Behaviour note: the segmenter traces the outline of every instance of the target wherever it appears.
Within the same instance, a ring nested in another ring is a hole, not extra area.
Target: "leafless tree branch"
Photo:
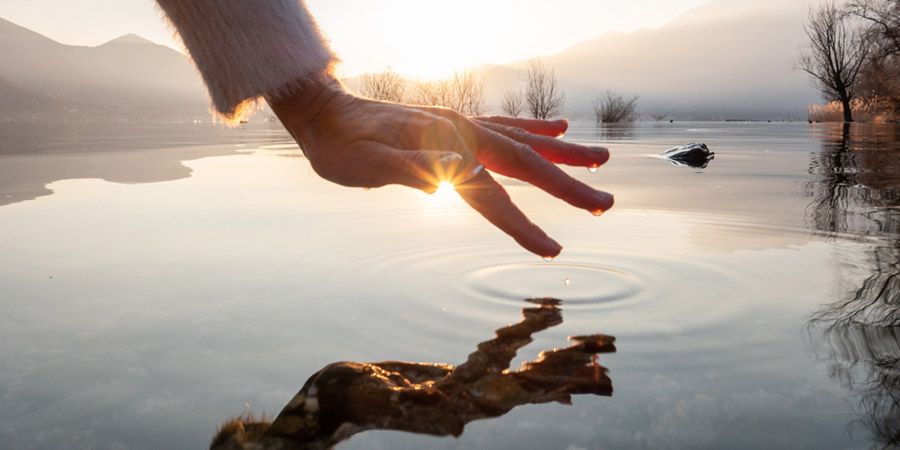
[[[534,119],[547,119],[559,115],[565,103],[565,95],[558,84],[554,70],[544,65],[542,61],[536,59],[529,61],[526,67],[526,82],[525,101],[528,111]]]

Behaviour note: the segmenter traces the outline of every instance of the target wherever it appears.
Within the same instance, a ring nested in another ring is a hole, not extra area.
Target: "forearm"
[[[227,119],[235,120],[245,107],[254,103],[260,96],[277,97],[292,94],[303,88],[303,83],[327,73],[336,60],[315,22],[302,0],[156,0],[178,32],[209,90],[213,105],[217,112]]]

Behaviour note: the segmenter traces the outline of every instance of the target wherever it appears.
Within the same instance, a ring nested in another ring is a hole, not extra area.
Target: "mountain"
[[[687,12],[658,30],[640,30],[630,33],[608,33],[543,58],[544,62],[554,69],[567,94],[566,115],[570,117],[591,117],[591,100],[607,90],[640,97],[639,108],[644,114],[663,113],[679,119],[805,119],[807,105],[820,100],[805,74],[791,67],[804,41],[803,21],[811,0],[717,0]],[[186,56],[130,33],[96,47],[67,46],[0,18],[0,99],[4,103],[0,118],[51,116],[109,118],[208,119],[208,102],[202,82]],[[524,61],[510,64],[482,66],[489,106],[496,108],[503,93],[522,87]],[[359,80],[347,80],[351,86]]]
[[[805,74],[794,69],[792,63],[804,42],[803,25],[809,5],[808,0],[718,0],[687,12],[656,31],[644,29],[630,33],[608,33],[591,40],[577,44],[559,53],[542,58],[547,65],[554,68],[567,94],[567,113],[574,116],[591,114],[590,100],[607,90],[613,90],[627,96],[638,95],[640,108],[645,113],[666,113],[678,119],[801,119],[806,117],[806,105],[820,100]],[[496,84],[497,72],[488,67],[485,76],[489,92],[502,92],[508,89]],[[524,62],[508,65],[521,71]]]
[[[133,34],[126,35],[95,47],[65,45],[0,18],[0,98],[6,99],[0,118],[34,118],[59,116],[97,119],[152,119],[179,120],[208,117],[208,102],[202,82],[187,57],[167,47],[156,44]]]

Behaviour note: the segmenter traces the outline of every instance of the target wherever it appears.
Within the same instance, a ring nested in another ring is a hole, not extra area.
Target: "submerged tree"
[[[810,10],[808,22],[804,28],[809,40],[809,48],[800,57],[798,67],[812,76],[826,100],[842,102],[844,122],[853,122],[851,102],[858,94],[860,73],[869,53],[870,41],[864,32],[852,26],[850,17],[845,14],[833,3],[825,3],[818,7]]]
[[[661,122],[669,120],[669,115],[668,113],[660,112],[652,112],[654,113],[650,113],[650,117],[653,121],[657,122]]]
[[[530,60],[526,67],[526,83],[525,100],[527,109],[533,118],[540,119],[547,119],[560,114],[565,102],[565,95],[558,84],[554,70],[546,66],[538,59]]]
[[[603,123],[609,123],[632,122],[636,120],[638,116],[636,111],[638,96],[627,99],[620,95],[612,91],[607,91],[604,96],[596,98],[593,102],[593,110],[598,124]]]

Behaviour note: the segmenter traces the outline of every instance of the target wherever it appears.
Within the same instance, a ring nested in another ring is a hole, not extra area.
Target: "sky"
[[[641,28],[658,28],[681,13],[712,0],[406,0],[308,0],[309,6],[343,62],[339,70],[345,76],[391,68],[405,75],[427,78],[442,76],[457,70],[485,63],[502,63],[555,53],[575,43],[612,31],[631,31]],[[152,0],[3,0],[0,4],[0,16],[66,44],[97,45],[127,33],[135,33],[158,43],[181,49]]]

